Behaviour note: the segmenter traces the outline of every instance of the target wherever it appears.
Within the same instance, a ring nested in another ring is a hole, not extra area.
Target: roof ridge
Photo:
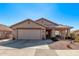
[[[53,23],[57,25],[60,25],[56,23],[49,20],[45,18],[40,18],[35,21],[44,20],[45,20],[53,24]]]
[[[18,24],[25,22],[26,21],[31,20],[33,20],[29,18],[24,20],[23,20],[12,25],[9,27],[12,27]]]
[[[18,24],[20,24],[24,22],[29,20],[35,23],[44,27],[46,27],[42,25],[38,23],[37,23],[31,19],[27,19],[22,21],[21,21],[9,27],[12,27]]]

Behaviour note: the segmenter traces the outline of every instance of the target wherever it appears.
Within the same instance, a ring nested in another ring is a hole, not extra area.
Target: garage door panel
[[[18,39],[41,39],[41,30],[39,29],[40,30],[34,29],[36,30],[28,29],[19,29],[18,32]]]

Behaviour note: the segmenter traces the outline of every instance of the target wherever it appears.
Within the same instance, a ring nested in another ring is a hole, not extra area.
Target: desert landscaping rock
[[[79,42],[75,42],[71,44],[68,45],[74,50],[79,50]]]
[[[68,40],[62,40],[49,44],[49,48],[51,49],[58,50],[69,50],[69,48],[67,47],[70,43],[70,41]]]

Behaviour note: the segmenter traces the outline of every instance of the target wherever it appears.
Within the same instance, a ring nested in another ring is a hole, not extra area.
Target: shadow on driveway
[[[4,46],[13,48],[17,48],[18,49],[30,47],[42,45],[47,45],[52,43],[52,41],[50,40],[7,40],[9,41],[4,41],[0,42],[0,46]]]

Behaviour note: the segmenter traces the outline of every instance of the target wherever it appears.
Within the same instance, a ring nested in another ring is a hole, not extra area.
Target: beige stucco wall
[[[40,28],[45,29],[45,27],[39,25],[29,20],[29,21],[24,22],[15,26],[11,27],[14,29],[19,28]]]
[[[11,37],[12,33],[12,32],[0,31],[0,39],[5,39],[12,38],[12,35]]]
[[[51,31],[52,33],[51,32],[51,37],[55,37],[55,29],[51,29],[53,30]]]

